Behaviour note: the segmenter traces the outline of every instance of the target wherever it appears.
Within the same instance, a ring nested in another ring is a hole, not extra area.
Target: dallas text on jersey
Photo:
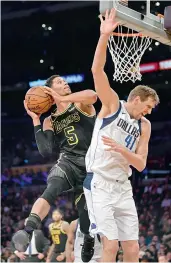
[[[124,120],[121,118],[120,118],[117,124],[117,126],[121,128],[126,132],[131,135],[135,137],[133,138],[138,138],[140,134],[139,130],[134,126],[130,124],[125,120]]]

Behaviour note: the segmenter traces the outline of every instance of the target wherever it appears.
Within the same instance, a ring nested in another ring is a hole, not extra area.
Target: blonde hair
[[[153,99],[156,105],[158,105],[160,101],[157,92],[153,89],[147,86],[143,85],[139,85],[135,87],[130,93],[128,97],[128,101],[132,101],[136,96],[139,96],[142,102],[146,101],[149,97]]]

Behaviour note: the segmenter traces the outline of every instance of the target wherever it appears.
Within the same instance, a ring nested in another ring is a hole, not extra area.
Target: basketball
[[[53,103],[53,101],[52,97],[44,92],[44,88],[41,86],[37,86],[29,89],[26,94],[25,97],[26,102],[29,109],[31,111],[35,113],[40,114],[47,112],[51,107]]]

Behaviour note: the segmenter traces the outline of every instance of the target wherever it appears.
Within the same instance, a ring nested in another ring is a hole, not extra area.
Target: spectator
[[[171,199],[169,195],[169,194],[168,192],[165,196],[165,197],[161,204],[161,207],[171,207]]]
[[[145,241],[145,242],[147,246],[152,242],[152,238],[154,234],[152,231],[153,230],[148,230],[147,235]]]

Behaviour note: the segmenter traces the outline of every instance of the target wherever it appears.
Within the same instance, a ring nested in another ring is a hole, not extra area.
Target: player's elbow
[[[47,158],[52,156],[53,152],[53,149],[49,147],[47,147],[43,149],[39,149],[39,152],[43,158]]]
[[[140,173],[141,172],[145,169],[146,165],[146,161],[142,160],[141,163],[140,161],[138,167],[137,165],[137,169]]]
[[[97,95],[95,91],[91,91],[91,95],[92,103],[93,105],[97,100]]]
[[[97,100],[97,95],[95,91],[91,90],[87,90],[87,98],[89,102],[90,100],[90,104],[94,104]]]

